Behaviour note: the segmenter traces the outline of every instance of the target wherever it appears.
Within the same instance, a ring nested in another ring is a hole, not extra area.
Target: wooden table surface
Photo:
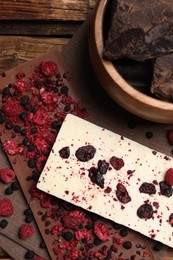
[[[56,46],[61,50],[67,44],[70,39],[87,17],[95,5],[96,0],[7,0],[0,0],[0,73],[9,69],[21,63],[36,57],[43,53],[44,53]],[[0,247],[0,260],[9,260],[11,259]]]

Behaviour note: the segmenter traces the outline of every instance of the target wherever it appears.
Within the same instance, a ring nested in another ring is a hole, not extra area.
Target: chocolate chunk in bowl
[[[128,58],[124,58],[121,60],[111,61],[105,58],[104,51],[105,41],[109,31],[111,12],[111,1],[100,0],[97,5],[93,16],[90,29],[89,44],[90,56],[94,71],[99,81],[105,90],[113,99],[117,103],[125,109],[134,114],[142,118],[152,121],[162,123],[172,123],[173,119],[172,115],[173,111],[173,103],[161,100],[160,100],[150,92],[150,87],[152,83],[153,73],[153,67],[155,62],[155,58],[153,55],[152,59],[144,61],[135,61]]]

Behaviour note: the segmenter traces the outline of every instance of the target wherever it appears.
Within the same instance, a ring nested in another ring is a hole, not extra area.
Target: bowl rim
[[[104,46],[102,30],[103,26],[104,19],[104,15],[106,10],[106,6],[107,6],[109,0],[99,0],[96,7],[94,21],[94,27],[95,41],[96,47],[104,68],[112,79],[113,81],[117,83],[118,87],[122,89],[125,93],[129,95],[134,99],[150,107],[151,108],[173,111],[173,103],[171,103],[167,101],[156,99],[158,98],[151,97],[139,91],[129,84],[119,73],[116,69],[112,62],[103,58],[103,53],[102,51]],[[100,13],[104,14],[102,16],[100,20],[100,17]],[[115,71],[112,74],[111,71]]]

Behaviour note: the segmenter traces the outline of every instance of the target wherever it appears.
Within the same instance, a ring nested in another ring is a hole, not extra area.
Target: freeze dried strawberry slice
[[[15,174],[13,170],[6,168],[2,168],[4,169],[0,169],[0,180],[6,184],[11,183],[15,178]]]
[[[109,239],[108,232],[108,228],[102,223],[95,223],[94,226],[94,234],[102,241],[108,241]]]
[[[23,239],[27,239],[27,238],[32,236],[35,231],[32,225],[28,224],[24,224],[20,227],[19,232],[19,236]]]
[[[64,220],[64,227],[68,228],[77,229],[79,225],[82,225],[84,223],[85,219],[85,215],[82,211],[78,210],[73,210],[75,211],[71,211],[67,213],[64,217],[63,222]]]
[[[173,168],[169,168],[166,173],[165,176],[165,182],[169,185],[173,186]]]
[[[51,61],[45,61],[41,62],[40,66],[40,70],[43,75],[49,77],[50,77],[56,74],[58,69],[58,68],[55,62]]]
[[[20,151],[20,150],[17,144],[12,140],[8,140],[3,143],[3,148],[6,153],[10,155],[15,155],[19,153]]]
[[[14,212],[14,210],[13,205],[10,199],[6,198],[5,198],[1,200],[0,203],[0,216],[11,216]]]

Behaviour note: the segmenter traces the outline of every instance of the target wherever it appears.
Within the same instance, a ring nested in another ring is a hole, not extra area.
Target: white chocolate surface
[[[155,185],[156,189],[156,194],[151,195],[140,193],[139,188],[143,182],[147,182],[151,183],[155,180],[159,182],[164,180],[164,176],[167,169],[173,167],[173,158],[167,157],[163,154],[158,152],[156,153],[152,150],[140,144],[107,130],[97,126],[89,122],[72,115],[67,115],[58,135],[55,143],[37,185],[39,189],[83,208],[135,230],[147,236],[155,239],[173,248],[173,228],[169,223],[169,217],[173,210],[173,196],[169,197],[161,195],[159,185]],[[104,189],[100,188],[97,184],[93,184],[88,176],[88,169],[93,166],[97,167],[98,160],[105,160],[108,162],[112,155],[124,159],[125,165],[118,171],[113,168],[104,175],[105,180]],[[96,153],[93,159],[86,162],[81,162],[76,158],[75,153],[78,148],[88,144],[93,145],[96,149]],[[152,207],[154,210],[153,218],[145,220],[138,217],[136,211],[146,200],[153,206],[153,202],[159,203],[159,208]],[[131,198],[130,203],[123,204],[117,200],[115,191],[118,182],[121,182],[126,188]],[[59,154],[59,150],[65,146],[70,146],[70,157],[67,159],[62,159]],[[111,192],[106,194],[105,190],[107,187],[111,187]],[[127,173],[128,170],[134,171],[131,177]]]

